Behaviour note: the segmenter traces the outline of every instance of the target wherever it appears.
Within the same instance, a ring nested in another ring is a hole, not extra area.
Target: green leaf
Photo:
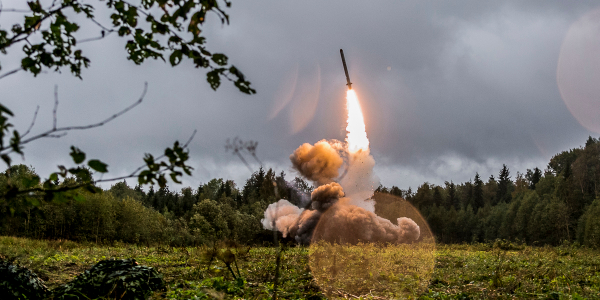
[[[88,161],[88,163],[89,167],[96,171],[101,173],[105,173],[108,172],[107,168],[107,164],[104,163],[99,160],[95,159]]]
[[[31,11],[35,13],[42,13],[43,11],[42,7],[39,1],[31,1],[27,3]]]
[[[13,116],[13,115],[12,111],[11,111],[3,105],[0,102],[0,115],[3,112],[11,116]]]
[[[59,178],[57,173],[53,173],[49,176],[49,180],[52,181],[57,181]]]
[[[170,175],[171,179],[176,183],[180,184],[182,183],[178,180],[177,176],[181,176],[183,174],[180,172],[171,172]]]
[[[166,186],[167,180],[165,179],[164,174],[161,174],[157,180],[160,187],[161,188],[165,188]]]
[[[84,161],[86,156],[84,152],[82,152],[79,148],[72,146],[71,147],[71,151],[70,155],[71,155],[73,159],[76,164],[80,164]]]
[[[10,166],[11,162],[11,158],[6,154],[2,154],[1,157],[4,162],[9,166]]]
[[[220,72],[218,68],[207,73],[207,80],[213,90],[217,90],[217,89],[220,85]]]
[[[175,50],[170,56],[170,62],[172,66],[176,66],[177,65],[181,62],[182,58],[182,51],[180,50]]]
[[[126,26],[121,26],[118,31],[118,35],[121,36],[123,36],[131,34],[131,30]]]
[[[13,136],[10,141],[10,145],[13,151],[20,154],[23,154],[22,149],[21,142],[21,138],[18,132],[16,131],[17,130],[13,131]]]
[[[74,199],[75,200],[79,202],[82,202],[86,200],[85,197],[84,198],[81,194],[77,194],[73,197]]]
[[[212,55],[212,60],[217,64],[221,66],[227,65],[228,59],[226,55],[218,53],[216,53]]]

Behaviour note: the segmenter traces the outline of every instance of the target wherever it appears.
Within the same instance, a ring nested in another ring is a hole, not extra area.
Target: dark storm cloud
[[[59,140],[48,140],[26,147],[26,163],[32,164],[45,176],[58,164],[68,164],[68,147],[73,144],[109,163],[111,174],[122,175],[140,165],[144,152],[159,153],[175,140],[185,141],[194,129],[199,129],[190,149],[196,172],[184,182],[194,186],[213,177],[228,177],[240,181],[251,173],[236,157],[224,151],[225,139],[237,137],[259,141],[258,155],[267,165],[293,174],[287,158],[299,145],[326,139],[344,139],[345,116],[344,79],[338,48],[345,50],[351,78],[363,107],[372,150],[382,183],[415,188],[422,180],[440,184],[445,180],[463,181],[473,177],[478,170],[483,177],[497,173],[504,162],[515,172],[536,166],[542,167],[555,152],[580,145],[590,133],[580,126],[565,107],[556,86],[556,67],[560,46],[569,25],[595,6],[594,2],[536,1],[411,1],[374,3],[361,1],[296,2],[234,1],[230,11],[231,25],[222,27],[216,18],[207,26],[208,48],[214,52],[224,52],[248,77],[258,92],[252,96],[243,95],[226,82],[214,93],[206,83],[205,73],[185,62],[174,69],[157,60],[138,67],[125,59],[124,40],[112,35],[106,41],[82,46],[92,60],[92,67],[83,73],[83,82],[67,74],[43,74],[34,79],[30,74],[20,73],[1,80],[2,102],[16,112],[18,128],[26,128],[36,105],[41,106],[37,130],[47,128],[51,123],[53,85],[58,83],[60,93],[59,124],[83,124],[103,118],[137,100],[146,80],[149,84],[148,96],[140,107],[108,125],[85,133],[73,133]],[[274,105],[282,103],[279,95],[293,87],[290,100],[276,115],[272,115]],[[4,7],[18,7],[22,2],[3,1]],[[7,58],[1,57],[4,70],[10,69]],[[294,86],[286,82],[286,78],[297,78]],[[95,35],[95,29],[84,32],[86,37]],[[7,27],[3,13],[0,24]]]

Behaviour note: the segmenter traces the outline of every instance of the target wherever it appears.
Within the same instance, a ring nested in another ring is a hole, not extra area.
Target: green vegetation
[[[170,191],[167,187],[145,192],[138,186],[131,188],[124,182],[117,183],[104,193],[92,193],[82,189],[72,191],[80,194],[81,199],[69,199],[47,202],[39,196],[31,196],[19,195],[8,203],[0,199],[0,235],[8,235],[47,239],[64,239],[77,241],[110,242],[117,241],[142,245],[196,246],[227,239],[247,244],[273,243],[273,233],[263,229],[260,221],[267,206],[278,199],[277,195],[298,204],[304,195],[286,183],[284,172],[277,176],[272,170],[265,172],[261,169],[250,177],[241,191],[230,181],[215,179],[194,189],[185,187],[180,193]],[[36,175],[34,170],[23,165],[17,165],[0,174],[0,191],[10,182],[19,182]],[[57,182],[57,186],[69,185],[78,178],[68,178],[61,182]],[[296,178],[295,182],[301,185],[308,186],[302,179]]]
[[[443,187],[425,182],[415,192],[394,187],[388,188],[379,186],[376,197],[376,214],[387,215],[394,201],[389,195],[397,196],[395,201],[408,201],[418,209],[428,223],[438,242],[447,243],[491,242],[500,239],[522,242],[531,245],[559,245],[566,241],[594,247],[600,246],[600,223],[596,217],[600,211],[600,140],[589,137],[584,146],[559,153],[552,158],[543,173],[538,167],[528,171],[524,174],[517,172],[516,178],[511,179],[509,168],[505,164],[496,178],[492,175],[485,183],[476,172],[473,181],[457,184],[447,181]]]
[[[71,280],[78,274],[101,260],[111,258],[134,258],[142,265],[153,267],[163,274],[168,286],[168,291],[155,293],[152,298],[189,299],[195,296],[199,299],[226,298],[263,299],[272,298],[277,248],[269,247],[238,247],[234,245],[220,245],[219,250],[228,249],[235,254],[237,266],[231,273],[221,258],[210,256],[212,248],[207,246],[178,248],[160,247],[147,247],[117,243],[111,246],[102,246],[86,243],[81,244],[67,241],[40,241],[11,237],[0,237],[0,252],[15,259],[17,263],[34,271],[45,281],[49,288],[54,288]],[[499,242],[494,244],[452,245],[437,246],[435,253],[435,267],[424,291],[408,297],[416,299],[598,299],[600,295],[600,252],[596,250],[566,245],[555,247],[534,247]],[[304,247],[284,248],[279,280],[278,295],[279,299],[316,299],[325,297],[320,291],[309,266],[309,249]],[[381,275],[377,282],[394,281],[390,273],[385,280]],[[350,293],[335,297],[351,297]]]
[[[299,177],[287,182],[285,174],[261,168],[250,177],[240,189],[230,180],[214,179],[195,188],[185,187],[178,193],[166,187],[144,191],[140,186],[130,187],[124,182],[117,183],[102,193],[94,193],[81,188],[70,192],[77,193],[77,197],[46,201],[42,195],[18,195],[13,198],[0,198],[0,234],[45,239],[63,239],[109,243],[115,241],[146,245],[192,246],[205,245],[222,240],[231,240],[245,244],[261,245],[273,243],[272,232],[264,230],[260,222],[268,205],[280,199],[286,199],[300,207],[313,188]],[[600,171],[599,159],[600,141],[590,138],[584,147],[563,152],[551,160],[544,175],[538,168],[524,176],[519,173],[513,183],[507,166],[502,167],[498,181],[492,177],[485,184],[476,173],[475,181],[461,184],[449,183],[442,187],[425,183],[414,193],[396,188],[379,187],[374,197],[376,213],[391,220],[403,216],[416,220],[422,228],[429,226],[437,243],[466,243],[491,242],[500,239],[537,246],[548,245],[558,246],[565,241],[591,247],[600,246],[600,224],[596,217],[600,212]],[[0,191],[25,182],[37,176],[32,168],[17,164],[0,174]],[[76,176],[54,181],[56,187],[71,186],[81,179]]]

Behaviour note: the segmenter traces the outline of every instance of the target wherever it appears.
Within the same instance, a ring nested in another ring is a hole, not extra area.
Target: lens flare
[[[367,137],[364,119],[358,99],[354,90],[347,90],[347,103],[348,117],[346,130],[347,132],[347,137],[346,139],[350,153],[354,153],[360,151],[365,151],[369,149],[369,141]]]
[[[374,299],[416,299],[419,294],[427,290],[432,277],[435,263],[435,239],[426,221],[417,209],[404,199],[393,195],[376,193],[373,197],[376,202],[375,210],[376,218],[369,221],[361,218],[361,214],[348,214],[343,219],[339,209],[354,209],[339,203],[322,214],[321,220],[314,230],[309,252],[309,265],[314,279],[324,294],[333,299],[349,298]],[[416,240],[410,237],[410,232],[404,230],[408,218],[419,228],[420,233]],[[381,227],[372,225],[388,223],[391,230],[386,230]],[[395,241],[384,240],[392,236],[399,238]],[[396,228],[401,232],[393,233]]]

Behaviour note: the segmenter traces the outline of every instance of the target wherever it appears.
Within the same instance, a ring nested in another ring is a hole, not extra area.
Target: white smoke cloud
[[[267,208],[264,213],[264,217],[261,221],[263,228],[270,230],[277,230],[281,232],[285,238],[286,237],[291,227],[296,224],[296,222],[303,210],[300,208],[294,205],[287,200],[282,199],[277,202],[270,204]]]
[[[375,165],[375,160],[370,154],[370,150],[361,150],[349,154],[348,169],[344,176],[340,179],[340,183],[347,197],[351,199],[350,204],[361,207],[371,212],[375,211],[374,202],[370,199],[372,196],[374,191],[379,185],[379,178],[374,174],[373,169]]]

